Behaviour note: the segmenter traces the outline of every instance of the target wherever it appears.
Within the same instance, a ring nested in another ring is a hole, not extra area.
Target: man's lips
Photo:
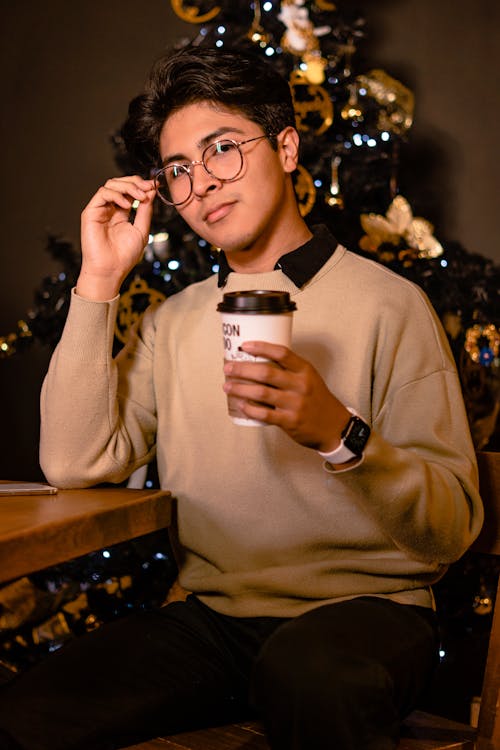
[[[217,205],[205,212],[203,219],[206,223],[210,224],[214,223],[223,218],[229,213],[234,203],[230,201]]]

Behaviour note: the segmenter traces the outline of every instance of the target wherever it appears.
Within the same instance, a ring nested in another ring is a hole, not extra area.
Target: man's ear
[[[285,171],[289,173],[294,172],[297,167],[299,156],[299,143],[300,139],[297,130],[291,126],[287,126],[277,135],[278,150]]]

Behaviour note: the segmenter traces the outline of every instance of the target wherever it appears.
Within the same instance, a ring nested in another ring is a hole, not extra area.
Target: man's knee
[[[265,725],[274,748],[309,747],[327,748],[334,739],[335,747],[349,749],[362,747],[387,750],[396,746],[399,723],[393,700],[393,686],[391,678],[382,665],[367,657],[354,653],[339,643],[327,643],[310,635],[305,642],[299,629],[289,628],[288,624],[274,632],[262,649],[255,665],[252,683],[252,700]]]
[[[350,694],[358,695],[392,691],[391,678],[380,664],[370,659],[362,657],[346,649],[342,643],[326,643],[311,636],[305,642],[299,633],[298,635],[285,626],[272,635],[262,649],[256,661],[253,678],[257,690],[259,685],[273,686],[282,691],[305,689],[310,694],[317,693],[321,696],[337,694],[345,698]]]

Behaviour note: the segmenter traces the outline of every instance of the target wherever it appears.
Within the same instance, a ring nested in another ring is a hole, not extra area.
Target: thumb
[[[153,210],[153,203],[155,196],[155,191],[149,191],[145,199],[140,202],[136,210],[134,221],[134,227],[138,229],[144,239],[145,244],[147,244],[152,216]]]

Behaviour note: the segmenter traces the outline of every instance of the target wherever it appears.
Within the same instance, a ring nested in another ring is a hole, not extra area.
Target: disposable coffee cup
[[[261,290],[252,290],[226,293],[217,308],[221,315],[222,333],[225,361],[266,361],[265,358],[254,356],[240,349],[243,343],[249,341],[264,341],[289,347],[291,343],[293,313],[296,309],[296,304],[291,300],[288,292]],[[265,423],[246,417],[238,408],[236,399],[228,394],[228,413],[234,423],[245,426],[261,426]]]

